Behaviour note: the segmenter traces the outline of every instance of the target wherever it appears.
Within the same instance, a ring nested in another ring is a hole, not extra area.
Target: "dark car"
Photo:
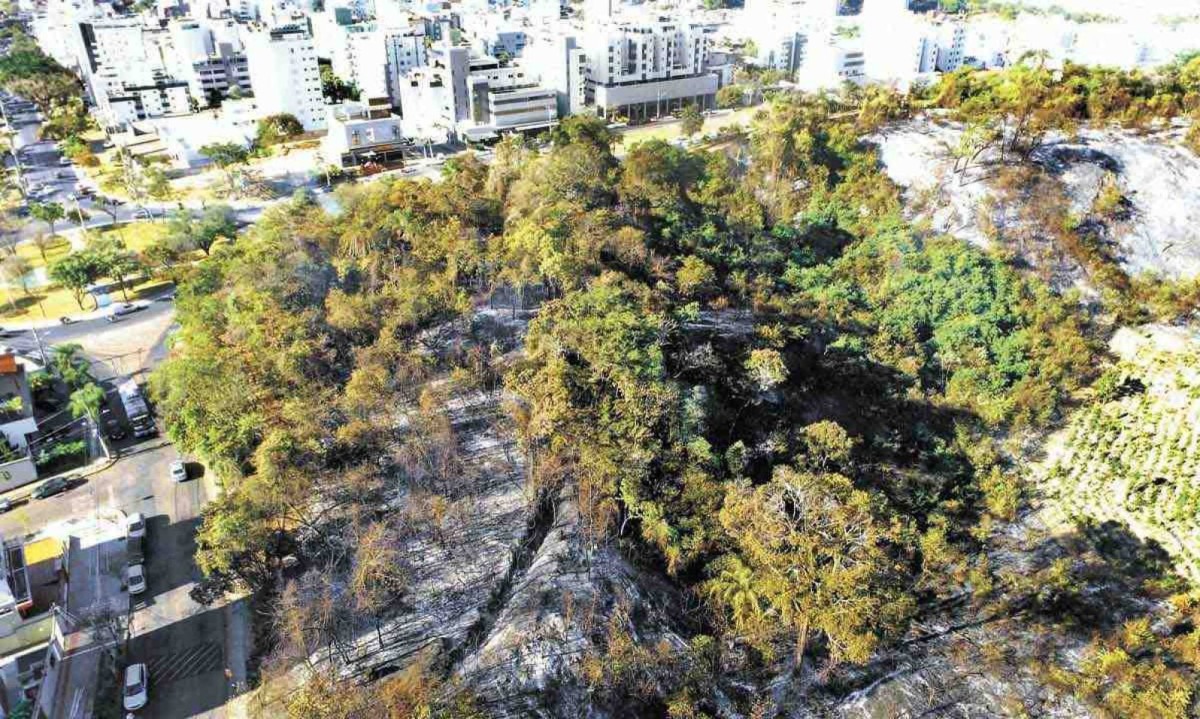
[[[71,485],[71,478],[65,477],[57,477],[46,481],[33,490],[32,495],[34,499],[44,499],[59,494],[68,490]]]

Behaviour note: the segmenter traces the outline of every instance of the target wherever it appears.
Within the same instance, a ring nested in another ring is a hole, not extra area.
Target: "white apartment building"
[[[532,37],[523,57],[523,65],[539,72],[540,85],[555,90],[558,115],[563,116],[583,112],[587,103],[587,57],[575,33],[563,23],[548,26]]]
[[[582,43],[588,66],[588,102],[605,118],[620,116],[635,122],[673,113],[686,104],[696,104],[703,108],[713,108],[719,79],[707,70],[708,30],[700,24],[663,18],[642,20],[606,20],[587,26]]]
[[[404,136],[440,142],[452,137],[474,141],[490,139],[505,133],[543,130],[557,123],[558,117],[558,98],[556,90],[540,85],[537,72],[518,64],[503,64],[495,58],[484,56],[472,57],[468,48],[443,46],[432,52],[429,65],[412,70],[400,81]]]
[[[777,26],[762,29],[761,43],[757,45],[758,52],[755,61],[760,66],[780,71],[791,77],[804,64],[807,36],[804,32],[785,26]]]
[[[94,0],[47,0],[41,12],[34,16],[31,26],[32,33],[41,49],[61,65],[82,75],[82,48],[80,43],[78,26],[80,22],[94,18],[99,13]]]
[[[958,20],[946,20],[938,23],[934,26],[933,37],[937,45],[937,56],[935,67],[940,72],[953,72],[963,65],[965,58],[966,33],[965,24]]]
[[[427,61],[426,35],[423,26],[387,28],[383,31],[386,54],[386,66],[387,94],[394,107],[400,107],[400,91],[399,84],[403,76],[411,69],[425,65]]]
[[[187,83],[190,94],[198,107],[215,106],[236,87],[240,94],[247,95],[252,92],[248,63],[233,20],[200,21],[185,19],[173,21],[168,27],[172,50],[169,65],[174,76]],[[215,24],[223,32],[217,33],[212,30]],[[234,32],[228,32],[231,25]]]
[[[803,89],[810,91],[839,87],[848,82],[858,84],[866,83],[866,60],[867,52],[861,37],[849,36],[828,31],[822,35],[811,38],[806,48],[805,63],[797,74],[797,84]]]
[[[325,128],[326,117],[316,54],[312,38],[307,29],[297,25],[287,25],[273,28],[257,27],[245,33],[244,40],[251,85],[259,113],[263,116],[285,113],[295,116],[307,132]]]
[[[338,25],[330,40],[330,59],[334,73],[340,78],[357,86],[363,97],[388,97],[388,49],[384,32],[373,23],[355,23],[347,25]]]
[[[82,78],[96,105],[98,122],[106,128],[120,128],[132,121],[158,116],[188,113],[191,108],[187,82],[173,78],[165,64],[165,58],[171,55],[169,36],[161,27],[145,25],[140,18],[122,18],[81,22],[77,26],[78,47],[80,51]]]
[[[924,18],[909,11],[905,0],[894,0],[888,3],[867,4],[861,18],[862,45],[865,49],[865,75],[870,81],[893,85],[901,89],[908,89],[917,79],[935,71],[939,55],[939,46],[935,27]],[[962,47],[961,41],[956,51],[961,64]]]
[[[386,98],[377,98],[362,102],[345,103],[327,106],[327,133],[321,142],[322,157],[327,163],[341,167],[357,166],[367,162],[387,163],[401,158],[405,145],[401,125],[401,118],[392,112],[390,101]]]

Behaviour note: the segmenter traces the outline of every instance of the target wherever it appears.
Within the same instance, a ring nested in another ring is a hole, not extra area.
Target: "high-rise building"
[[[131,122],[152,117],[188,113],[192,107],[187,82],[172,76],[164,61],[171,54],[168,33],[159,26],[148,26],[138,16],[102,20],[93,20],[79,23],[77,29],[81,57],[80,68],[84,83],[95,103],[97,119],[105,128],[123,128]]]
[[[257,27],[247,32],[244,37],[251,86],[261,115],[286,113],[295,116],[307,132],[325,128],[326,119],[317,59],[312,38],[307,29],[298,25],[286,25],[273,28]]]
[[[697,23],[666,18],[652,18],[644,20],[609,20],[589,24],[584,33],[583,48],[587,61],[588,99],[604,117],[620,116],[636,121],[673,113],[686,104],[695,104],[703,108],[713,108],[719,78],[707,71],[708,29]]]

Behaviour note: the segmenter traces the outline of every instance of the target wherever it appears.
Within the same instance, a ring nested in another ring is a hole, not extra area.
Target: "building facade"
[[[245,45],[251,85],[260,116],[286,113],[295,116],[306,131],[325,129],[326,117],[316,54],[310,32],[298,25],[286,25],[273,28],[259,27],[245,33]]]

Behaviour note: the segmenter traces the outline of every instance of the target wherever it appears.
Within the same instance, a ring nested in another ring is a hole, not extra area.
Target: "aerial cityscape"
[[[1074,717],[1170,719],[1200,716],[1200,0],[0,0],[0,719],[267,718],[301,719]]]

